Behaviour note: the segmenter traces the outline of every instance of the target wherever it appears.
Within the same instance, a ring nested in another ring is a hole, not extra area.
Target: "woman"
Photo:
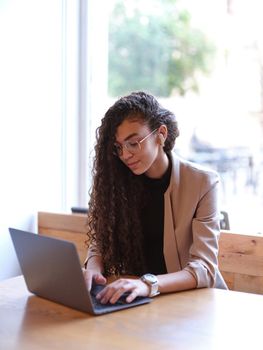
[[[129,303],[138,296],[154,296],[158,294],[204,287],[212,287],[227,288],[219,271],[217,262],[219,229],[219,214],[217,204],[218,178],[217,174],[179,158],[172,150],[179,133],[175,116],[169,111],[162,107],[154,97],[144,92],[135,92],[121,98],[107,111],[97,132],[97,141],[93,172],[94,181],[89,208],[88,256],[86,262],[85,279],[90,290],[92,283],[106,284],[106,276],[113,274],[121,277],[108,285],[96,297],[103,303],[115,303],[124,292],[130,292],[126,299]],[[142,276],[133,278],[122,277],[124,275]]]

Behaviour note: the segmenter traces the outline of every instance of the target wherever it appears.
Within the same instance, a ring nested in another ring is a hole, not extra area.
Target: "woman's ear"
[[[158,132],[158,136],[159,140],[161,146],[164,147],[165,141],[167,137],[167,129],[166,125],[161,125],[159,128]]]
[[[160,144],[163,148],[165,143],[165,139],[163,135],[163,134],[159,133],[159,138]]]

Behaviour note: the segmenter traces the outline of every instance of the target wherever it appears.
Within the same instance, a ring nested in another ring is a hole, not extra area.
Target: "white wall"
[[[71,153],[67,162],[67,140],[71,142],[71,152],[76,152],[74,126],[68,131],[66,108],[70,107],[69,126],[75,117],[76,109],[65,100],[69,92],[74,93],[65,89],[67,77],[67,72],[65,60],[65,28],[67,24],[65,20],[66,9],[64,0],[48,0],[44,1],[26,0],[7,0],[0,3],[0,145],[0,279],[17,275],[20,271],[8,232],[8,227],[14,227],[28,230],[36,231],[36,213],[41,210],[60,212],[66,208],[74,198],[74,190],[70,188],[68,196],[67,187],[73,186],[76,180],[74,158]],[[68,168],[73,168],[72,172],[67,177],[64,171]]]

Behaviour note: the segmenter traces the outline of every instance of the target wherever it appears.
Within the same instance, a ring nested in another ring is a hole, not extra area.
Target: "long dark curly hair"
[[[96,131],[96,138],[95,155],[92,174],[93,178],[92,190],[90,196],[88,216],[88,240],[89,244],[96,242],[96,246],[102,257],[105,274],[141,274],[144,266],[144,260],[142,252],[142,238],[141,215],[145,198],[142,175],[134,175],[130,170],[114,153],[115,134],[118,127],[125,119],[135,119],[148,126],[152,131],[165,124],[168,130],[168,135],[164,147],[165,152],[170,152],[174,146],[175,140],[179,133],[178,127],[174,114],[161,106],[153,95],[143,92],[134,92],[129,95],[120,98],[109,108],[102,120],[101,125]]]

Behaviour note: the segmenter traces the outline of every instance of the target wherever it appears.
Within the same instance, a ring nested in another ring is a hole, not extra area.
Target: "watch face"
[[[159,294],[160,294],[158,290],[158,280],[156,276],[152,274],[148,273],[145,273],[141,278],[141,280],[147,284],[150,288],[149,295],[149,297],[153,297]]]
[[[148,281],[152,284],[157,282],[157,279],[155,275],[148,273],[144,275],[145,279],[147,279],[147,281]]]

